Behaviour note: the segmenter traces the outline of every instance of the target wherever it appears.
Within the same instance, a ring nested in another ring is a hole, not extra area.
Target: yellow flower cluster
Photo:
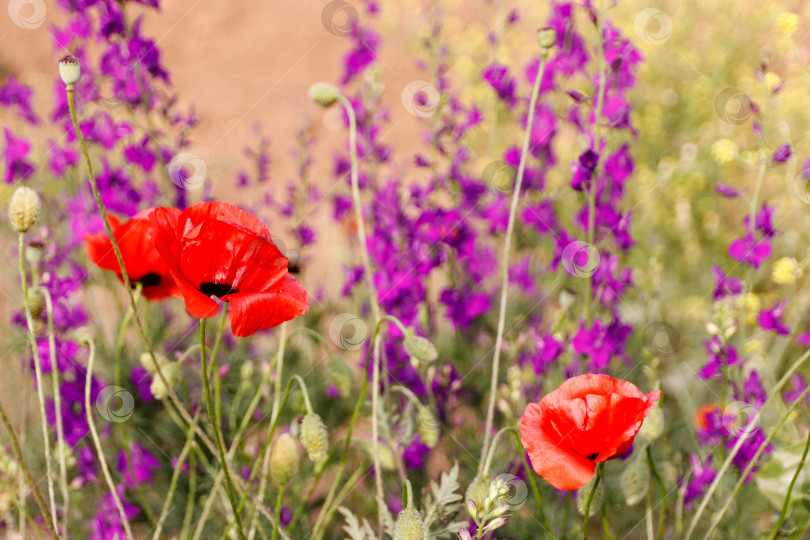
[[[717,163],[722,165],[731,163],[734,159],[738,152],[738,148],[734,141],[727,139],[720,139],[713,144],[711,148],[711,153],[713,158]]]
[[[791,285],[795,284],[797,279],[801,277],[802,273],[802,269],[796,259],[789,257],[784,257],[779,259],[773,264],[771,277],[775,283],[782,285]]]
[[[792,36],[796,31],[800,24],[800,19],[798,15],[788,12],[783,12],[776,18],[776,27],[780,33],[788,37]]]

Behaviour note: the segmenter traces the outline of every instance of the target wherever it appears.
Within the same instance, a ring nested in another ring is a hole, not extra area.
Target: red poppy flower
[[[581,488],[594,476],[596,463],[620,456],[628,450],[645,417],[658,401],[661,392],[657,390],[645,395],[631,383],[604,375],[587,374],[569,379],[539,402],[528,405],[520,424],[521,440],[529,454],[534,470],[557,489],[572,490]]]
[[[219,311],[219,305],[211,296],[230,303],[231,328],[234,335],[244,337],[302,315],[310,308],[306,289],[288,273],[288,260],[274,244],[266,227],[252,215],[230,204],[214,202],[197,204],[182,211],[174,208],[155,208],[149,216],[156,229],[154,237],[156,248],[166,263],[184,298],[187,310],[195,318],[210,318]]]
[[[110,224],[121,253],[130,282],[134,285],[138,283],[142,284],[142,295],[152,300],[159,300],[180,293],[166,265],[158,253],[150,236],[153,226],[147,215],[149,211],[145,211],[138,214],[123,224],[113,216],[109,216]],[[120,266],[107,233],[103,231],[98,233],[86,235],[84,241],[88,256],[98,267],[115,272],[123,283]]]

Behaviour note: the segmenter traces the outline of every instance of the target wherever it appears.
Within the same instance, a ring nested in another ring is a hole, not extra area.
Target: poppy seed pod
[[[33,319],[39,319],[45,308],[45,299],[43,295],[40,291],[34,289],[28,291],[26,303],[29,311]]]
[[[421,362],[429,363],[434,361],[438,358],[438,353],[434,345],[427,339],[423,337],[415,335],[412,331],[408,331],[405,336],[404,341],[404,346],[406,350],[411,357],[415,358]]]
[[[289,433],[284,433],[277,438],[271,449],[269,461],[271,477],[276,486],[286,485],[297,473],[300,465],[300,453],[296,439]]]
[[[401,511],[398,516],[395,524],[393,536],[394,540],[423,540],[424,536],[423,523],[422,519],[418,511],[412,508],[408,508]]]
[[[620,482],[622,492],[628,505],[632,506],[640,502],[646,494],[648,489],[650,478],[650,469],[646,462],[642,459],[635,459],[626,467],[622,474]]]
[[[577,508],[580,515],[585,515],[586,507],[591,496],[597,476],[594,476],[588,483],[578,490],[577,495]],[[596,514],[602,506],[604,499],[604,483],[600,482],[593,495],[589,509],[589,516],[592,516]]]
[[[31,229],[38,218],[41,208],[41,201],[39,195],[32,189],[25,187],[18,187],[12,195],[9,205],[9,219],[12,226],[18,233],[23,233],[27,232]]]
[[[69,54],[60,59],[58,66],[60,76],[66,86],[72,86],[79,80],[81,73],[81,64],[78,58]]]
[[[550,27],[546,27],[538,30],[537,35],[538,43],[542,49],[549,49],[553,47],[556,42],[557,34],[555,29]]]
[[[340,94],[338,89],[334,85],[323,82],[318,82],[311,86],[308,93],[310,99],[311,99],[323,107],[328,107],[334,104],[338,99]]]
[[[319,462],[325,458],[328,450],[328,436],[327,429],[320,415],[314,413],[310,413],[305,415],[301,423],[300,434],[300,440],[310,459],[314,462]]]

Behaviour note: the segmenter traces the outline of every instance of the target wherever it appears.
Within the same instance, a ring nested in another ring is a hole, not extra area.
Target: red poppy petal
[[[120,271],[120,266],[115,255],[112,245],[105,230],[94,234],[89,234],[84,237],[85,248],[89,259],[100,268],[112,271]],[[120,226],[120,222],[114,215],[107,215],[114,234]]]
[[[604,395],[609,394],[615,391],[614,379],[607,375],[599,374],[586,374],[570,378],[562,383],[557,389],[547,395],[543,399],[544,402],[556,402],[568,399],[581,398],[588,394],[599,394]],[[643,395],[639,390],[638,397]]]
[[[628,450],[635,436],[641,427],[645,418],[655,406],[660,396],[660,390],[656,390],[647,395],[641,400],[630,399],[619,402],[612,406],[612,413],[610,422],[615,428],[615,433],[612,439],[606,439],[604,448],[595,461],[600,462],[621,455]],[[620,430],[621,425],[624,429]]]
[[[281,323],[292,319],[301,315],[309,309],[309,301],[305,288],[294,278],[287,274],[279,288],[271,292],[255,293],[237,293],[225,297],[230,304],[230,312],[231,328],[234,335],[240,337],[250,336],[259,330],[271,328]]]
[[[191,316],[197,318],[209,318],[215,316],[219,311],[220,307],[218,303],[201,292],[187,281],[172,270],[172,275],[184,299],[186,308]]]
[[[207,283],[227,284],[239,292],[265,292],[280,281],[287,272],[288,261],[267,237],[260,236],[237,225],[225,221],[209,220],[184,233],[180,241],[179,271],[188,281],[197,286]]]
[[[237,225],[259,235],[269,235],[269,231],[265,225],[251,214],[233,205],[222,202],[203,202],[192,206],[184,210],[179,219],[180,233],[184,234],[204,222],[210,220],[216,220]]]
[[[557,489],[566,490],[573,490],[581,488],[592,478],[595,472],[595,466],[594,462],[574,452],[557,430],[551,425],[540,404],[529,404],[520,423],[521,441],[529,454],[534,470]]]

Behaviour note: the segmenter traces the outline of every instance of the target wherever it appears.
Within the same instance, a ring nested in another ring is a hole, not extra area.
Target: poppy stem
[[[49,354],[51,369],[52,390],[54,403],[54,412],[56,423],[56,452],[59,463],[59,477],[60,489],[63,501],[63,523],[62,528],[63,534],[67,535],[69,516],[69,490],[68,486],[66,458],[67,447],[65,442],[61,404],[61,394],[59,380],[59,370],[57,366],[57,354],[55,338],[53,301],[50,292],[44,287],[40,286],[36,288],[42,295],[45,300],[48,334]]]
[[[602,116],[607,80],[604,37],[603,30],[604,0],[600,4],[595,23],[598,36],[598,57],[599,84],[594,123],[594,152],[601,157],[602,132],[601,128]],[[600,158],[598,158],[591,175],[588,198],[588,223],[587,246],[589,259],[588,264],[590,268],[591,263],[590,258],[594,254],[596,197],[596,184]],[[593,276],[587,276],[586,311],[587,328],[591,328],[594,316],[592,305],[593,285]],[[587,370],[587,363],[583,363],[583,375]]]
[[[101,468],[112,498],[120,516],[127,540],[133,540],[133,536],[129,522],[116,486],[112,478],[95,424],[93,417],[93,409],[91,406],[91,393],[93,372],[95,356],[95,345],[92,339],[87,339],[85,342],[89,349],[85,386],[85,411],[87,418],[91,437],[96,450],[97,455]]]
[[[745,441],[747,437],[738,437],[736,444],[729,452],[713,481],[707,489],[686,533],[685,540],[689,540],[694,532],[700,518],[708,505],[711,498],[731,465],[733,459],[737,455]],[[749,421],[749,425],[757,425],[763,413],[775,398],[780,395],[782,389],[791,377],[810,357],[810,350],[808,350],[791,365],[782,377],[770,391],[763,405]],[[770,441],[786,418],[786,416],[780,422],[760,448],[739,481],[737,486],[725,506],[717,515],[716,519],[718,524],[745,479]],[[810,386],[791,406],[786,415],[794,410],[810,391]],[[713,531],[713,526],[709,533]]]
[[[523,464],[525,473],[530,485],[537,504],[541,519],[546,530],[546,535],[552,540],[556,540],[544,511],[543,502],[538,489],[535,479],[524,450],[520,436],[519,431],[512,426],[510,429],[515,438],[517,446],[521,454]],[[566,506],[565,519],[567,519],[568,499],[566,499]]]
[[[276,540],[278,533],[278,526],[280,521],[280,517],[284,494],[286,485],[281,485],[278,491],[275,508],[275,521],[272,532],[271,540]]]
[[[652,474],[659,486],[661,494],[661,506],[657,538],[662,539],[664,538],[664,533],[666,509],[667,490],[662,477],[657,470],[652,455],[652,449],[647,445],[646,452],[647,460]]]
[[[586,503],[584,515],[583,540],[587,540],[588,536],[588,530],[590,511],[592,501],[601,481],[602,481],[604,464],[599,462],[596,469],[596,479],[592,489],[590,492]]]
[[[360,251],[366,283],[369,292],[375,324],[379,325],[382,315],[379,299],[373,277],[373,270],[366,237],[364,219],[359,189],[359,164],[357,148],[357,124],[356,117],[352,103],[344,96],[338,92],[338,99],[345,111],[349,120],[349,148],[351,163],[351,187]],[[373,350],[372,363],[372,445],[376,492],[376,501],[384,500],[383,475],[380,458],[379,441],[380,348],[380,341],[375,341],[372,346]],[[383,535],[383,516],[382,509],[378,503],[378,522],[379,536]]]
[[[35,335],[34,323],[29,303],[29,292],[26,275],[24,254],[25,250],[24,232],[19,232],[18,237],[18,252],[19,272],[24,308],[24,313],[27,325],[27,335],[34,363],[38,402],[40,415],[45,456],[47,484],[51,513],[50,517],[53,524],[58,523],[57,518],[52,466],[53,456],[51,452],[50,436],[48,428],[45,406],[45,401],[42,368],[38,345]],[[50,366],[55,372],[56,366]]]
[[[0,418],[9,436],[13,452],[16,460],[27,482],[30,486],[35,499],[48,529],[54,539],[59,538],[54,527],[54,523],[51,520],[50,514],[42,494],[37,484],[34,480],[22,453],[19,442],[8,418],[1,404],[0,405]],[[27,514],[24,507],[24,498],[20,503],[24,517]]]
[[[222,469],[225,477],[228,495],[234,515],[234,519],[240,539],[244,540],[245,536],[243,531],[235,498],[233,483],[229,471],[228,463],[220,430],[217,419],[216,412],[212,403],[209,379],[207,356],[205,340],[205,334],[206,318],[200,319],[200,349],[203,381],[206,405],[216,447],[218,451]]]
[[[500,304],[491,375],[489,399],[483,435],[482,456],[478,468],[478,475],[481,474],[484,463],[484,457],[488,455],[490,445],[499,376],[499,368],[502,345],[504,335],[509,283],[509,263],[513,231],[515,226],[517,207],[519,202],[526,165],[529,153],[533,126],[540,86],[544,74],[549,52],[548,49],[543,49],[541,60],[530,98],[525,134],[510,207],[510,211],[503,246],[503,258],[501,266],[501,287]]]
[[[168,494],[167,494],[159,517],[155,527],[155,531],[153,535],[153,540],[159,540],[163,525],[167,517],[172,504],[179,478],[186,460],[191,450],[194,439],[194,433],[193,429],[189,428],[186,437],[186,442],[176,462],[170,483]],[[189,491],[189,497],[193,499],[193,494]],[[197,412],[199,415],[200,408]]]
[[[761,444],[746,468],[741,475],[731,494],[719,512],[716,513],[704,538],[706,540],[712,537],[712,533],[717,527],[740,490],[751,472],[758,462],[762,454],[787,420],[792,412],[801,404],[810,393],[810,385],[791,405],[784,414],[771,432]],[[759,413],[753,420],[749,421],[743,429],[745,430],[756,429],[759,419]],[[740,443],[747,439],[751,432],[741,434],[737,442]],[[733,448],[737,450],[737,445]]]
[[[786,519],[790,506],[792,492],[805,463],[810,447],[810,430],[808,430],[808,434],[802,457],[792,479],[785,497],[785,500],[778,520],[768,540],[775,540],[780,529]]]
[[[329,522],[336,509],[330,508],[334,499],[338,486],[341,482],[351,441],[351,437],[366,395],[368,388],[368,382],[369,370],[371,366],[371,357],[373,346],[376,343],[382,324],[390,318],[386,317],[376,323],[374,332],[372,336],[372,343],[368,350],[361,389],[346,434],[340,464],[337,473],[319,513],[311,536],[312,540],[320,540],[323,536],[325,527]]]

